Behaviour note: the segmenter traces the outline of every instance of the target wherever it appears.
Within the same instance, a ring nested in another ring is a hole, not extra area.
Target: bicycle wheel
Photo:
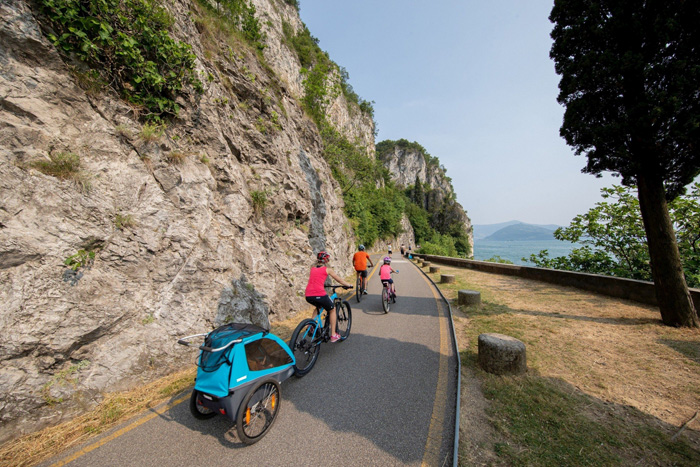
[[[387,313],[389,312],[391,303],[391,295],[387,286],[384,286],[382,292],[382,304],[384,312]]]
[[[356,297],[358,304],[359,302],[360,304],[363,293],[362,286],[362,277],[358,276],[356,283]]]
[[[193,390],[190,400],[189,408],[193,416],[198,419],[203,420],[209,419],[215,416],[216,412],[204,406],[202,402],[202,393],[197,390]]]
[[[316,361],[320,350],[320,335],[321,331],[318,327],[317,322],[312,319],[304,319],[297,327],[293,333],[290,341],[289,346],[293,353],[296,361],[294,366],[295,370],[295,376],[301,377],[308,373],[312,368]]]
[[[241,404],[238,410],[236,425],[237,432],[240,440],[249,445],[253,444],[260,440],[268,431],[272,426],[278,414],[281,402],[281,392],[279,384],[275,379],[268,379],[261,382],[248,392]]]
[[[341,337],[341,341],[345,340],[349,336],[351,327],[352,320],[352,316],[350,304],[346,301],[341,302],[343,303],[337,303],[336,306],[337,321],[336,324],[336,331]]]

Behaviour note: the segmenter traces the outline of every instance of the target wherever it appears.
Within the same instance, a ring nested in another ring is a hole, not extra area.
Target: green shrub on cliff
[[[374,112],[372,102],[360,98],[349,83],[349,75],[346,69],[339,66],[330,59],[327,53],[320,48],[318,39],[313,36],[305,25],[297,34],[290,25],[284,21],[283,26],[284,40],[291,50],[295,51],[302,67],[302,72],[305,76],[305,88],[304,107],[317,124],[325,118],[325,106],[342,92],[348,102],[357,106],[361,112],[373,118]],[[338,78],[338,83],[332,83],[328,80],[335,73]]]
[[[255,15],[256,9],[254,5],[247,0],[197,0],[200,5],[223,18],[234,30],[238,31],[245,41],[259,51],[261,51],[266,47],[265,43],[266,37],[262,31],[260,23]]]
[[[50,31],[48,36],[65,55],[78,58],[103,74],[104,79],[126,100],[144,109],[146,119],[159,120],[164,117],[177,115],[179,108],[175,101],[176,95],[189,85],[201,90],[201,85],[194,73],[195,57],[189,45],[171,38],[168,32],[175,21],[158,0],[40,0],[42,11],[50,21]]]

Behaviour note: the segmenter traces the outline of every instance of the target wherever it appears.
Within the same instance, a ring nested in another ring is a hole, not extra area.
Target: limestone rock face
[[[418,150],[411,148],[406,149],[396,145],[393,150],[383,155],[382,160],[396,182],[400,187],[407,187],[414,184],[417,176],[421,182],[429,184],[431,188],[440,192],[444,197],[452,193],[453,189],[442,168],[427,163],[423,154]]]
[[[318,250],[325,249],[332,255],[331,265],[343,275],[351,274],[349,259],[355,247],[354,235],[343,212],[342,196],[322,156],[321,137],[298,103],[303,90],[298,61],[281,41],[282,20],[299,29],[302,24],[294,8],[279,0],[253,0],[268,35],[265,68],[247,48],[213,55],[204,51],[218,47],[225,51],[229,45],[205,41],[189,13],[198,3],[181,0],[165,3],[175,18],[174,36],[191,44],[204,82],[204,94],[179,97],[180,116],[159,134],[149,136],[132,108],[110,92],[92,93],[82,89],[73,63],[67,64],[44,35],[29,0],[0,0],[0,304],[0,441],[63,420],[98,402],[105,391],[119,390],[156,377],[193,361],[192,353],[175,344],[177,337],[208,331],[230,319],[264,324],[307,309],[303,294],[311,261]],[[338,129],[373,145],[373,124],[347,110],[333,113]],[[67,180],[43,173],[36,163],[68,154],[79,159],[80,170]]]
[[[398,186],[405,188],[414,185],[417,177],[423,184],[428,185],[432,190],[428,197],[426,209],[431,213],[431,206],[441,205],[444,199],[451,200],[455,199],[453,187],[443,168],[435,163],[428,163],[423,153],[415,148],[395,145],[392,150],[380,154],[381,159]],[[443,215],[448,215],[464,225],[473,251],[473,230],[471,221],[461,204],[450,200],[451,210]]]

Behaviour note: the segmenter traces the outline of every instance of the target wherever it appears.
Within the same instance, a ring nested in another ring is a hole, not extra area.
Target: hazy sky
[[[559,135],[564,108],[556,102],[559,78],[549,57],[551,24],[548,19],[553,0],[300,0],[301,18],[330,58],[349,72],[350,83],[362,99],[373,101],[378,129],[377,141],[405,139],[418,142],[433,156],[438,157],[451,178],[457,197],[474,224],[489,224],[515,220],[531,223],[568,225],[575,215],[584,213],[600,200],[600,188],[620,181],[609,176],[600,179],[580,172],[586,161],[585,156],[576,156]]]

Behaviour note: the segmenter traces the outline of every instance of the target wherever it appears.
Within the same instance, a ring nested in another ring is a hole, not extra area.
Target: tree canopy
[[[663,178],[668,199],[674,199],[700,172],[700,9],[694,1],[640,0],[606,1],[574,0],[557,0],[550,16],[555,25],[551,35],[554,41],[551,53],[557,73],[561,75],[559,102],[566,107],[561,134],[578,155],[586,153],[588,160],[584,172],[596,174],[606,171],[620,173],[623,185],[637,185],[637,177],[641,171],[653,171]]]

